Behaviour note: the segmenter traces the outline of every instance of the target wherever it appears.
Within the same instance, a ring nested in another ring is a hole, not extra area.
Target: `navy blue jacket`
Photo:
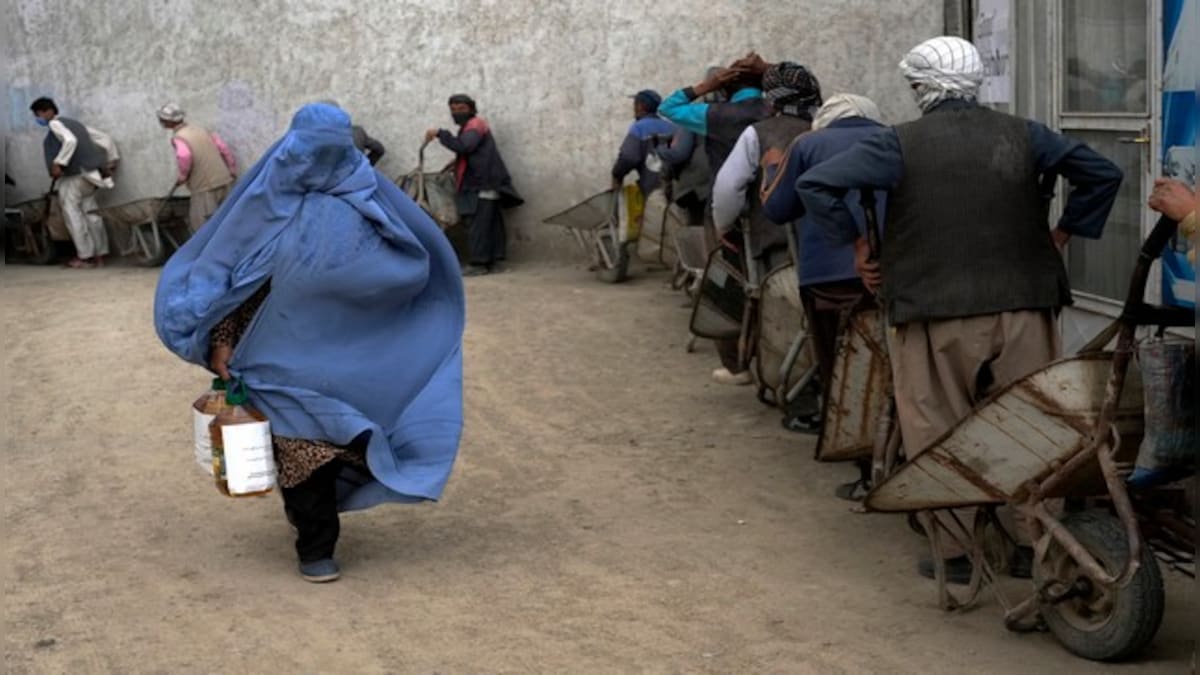
[[[659,140],[665,145],[677,130],[674,125],[653,113],[637,119],[631,126],[622,144],[612,170],[612,177],[619,182],[631,171],[636,170],[639,176],[638,184],[643,194],[648,195],[658,184],[658,173],[647,169],[646,159]]]
[[[837,223],[821,223],[814,214],[806,212],[796,187],[800,176],[825,161],[848,150],[860,141],[879,132],[884,126],[867,118],[855,117],[835,121],[826,128],[803,134],[790,147],[789,154],[779,170],[783,174],[762,207],[764,215],[773,222],[792,226],[798,247],[798,273],[801,286],[857,279],[858,275],[855,269],[853,241],[835,243],[826,235],[826,231],[837,228]],[[846,197],[858,233],[865,233],[865,219],[857,191]],[[885,214],[886,192],[876,192],[876,213],[881,225]]]
[[[846,152],[805,173],[797,182],[797,190],[807,211],[836,241],[851,242],[858,236],[855,220],[845,201],[847,191],[855,188],[870,187],[890,189],[898,185],[903,177],[904,163],[898,136],[893,128],[887,128],[864,140]],[[1100,238],[1122,180],[1122,173],[1114,164],[1080,141],[1058,134],[1039,122],[1027,120],[1036,167],[1039,173],[1053,172],[1067,179],[1071,187],[1058,227],[1072,235],[1092,239]],[[962,100],[948,100],[925,114],[932,114],[944,106],[950,108],[976,105]]]

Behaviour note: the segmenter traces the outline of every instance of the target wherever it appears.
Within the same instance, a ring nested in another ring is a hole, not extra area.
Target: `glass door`
[[[1152,220],[1145,205],[1154,176],[1153,137],[1157,134],[1152,122],[1156,107],[1152,87],[1154,67],[1153,0],[1059,0],[1059,80],[1056,104],[1058,128],[1065,134],[1085,142],[1118,165],[1126,176],[1101,240],[1073,239],[1068,248],[1068,269],[1073,290],[1093,308],[1115,309],[1116,303],[1124,297],[1141,240]]]

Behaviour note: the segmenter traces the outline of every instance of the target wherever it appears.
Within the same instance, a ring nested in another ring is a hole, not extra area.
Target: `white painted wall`
[[[444,99],[459,90],[473,94],[489,121],[527,205],[509,215],[525,251],[565,252],[566,238],[537,222],[604,187],[615,150],[631,120],[627,94],[648,86],[667,92],[696,82],[707,65],[727,62],[754,48],[770,61],[795,60],[814,68],[827,94],[847,90],[872,96],[893,122],[917,115],[895,65],[907,49],[942,30],[942,3],[925,0],[614,0],[610,2],[499,0],[384,1],[378,0],[89,0],[5,0],[2,44],[7,96],[8,171],[21,183],[17,198],[32,198],[47,187],[40,146],[44,131],[34,125],[27,105],[39,95],[54,96],[64,114],[112,133],[121,146],[123,161],[118,188],[103,198],[109,204],[164,194],[172,184],[172,159],[166,132],[158,127],[153,110],[168,99],[184,106],[191,120],[221,132],[246,166],[282,132],[299,104],[333,97],[389,149],[379,168],[390,177],[412,170],[423,129],[450,125]],[[441,166],[449,157],[438,150],[430,162]]]

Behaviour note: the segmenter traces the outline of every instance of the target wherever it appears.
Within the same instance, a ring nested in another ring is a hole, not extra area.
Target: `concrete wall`
[[[7,118],[9,171],[21,184],[17,198],[33,197],[47,186],[39,148],[44,132],[33,124],[27,105],[39,95],[54,96],[63,113],[110,132],[119,142],[124,159],[117,189],[102,199],[111,203],[164,194],[172,184],[172,159],[166,133],[158,127],[152,111],[168,99],[182,104],[193,121],[220,131],[247,166],[285,129],[293,111],[304,102],[333,97],[389,149],[379,168],[391,177],[413,169],[422,132],[430,126],[451,126],[444,100],[453,92],[471,92],[490,123],[527,205],[511,214],[520,251],[565,252],[568,238],[537,222],[606,186],[611,160],[630,120],[629,93],[648,86],[667,92],[695,82],[708,64],[725,63],[754,48],[771,61],[792,59],[812,66],[827,93],[849,90],[874,97],[891,121],[914,117],[917,112],[895,66],[905,50],[943,29],[943,3],[926,0],[614,0],[610,2],[507,0],[449,0],[417,2],[370,0],[167,0],[88,2],[77,0],[6,0],[13,13],[2,40],[4,61],[10,71]],[[431,153],[430,164],[441,165],[450,157],[439,149]]]

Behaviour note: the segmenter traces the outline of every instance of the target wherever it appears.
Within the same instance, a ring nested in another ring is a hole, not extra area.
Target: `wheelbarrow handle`
[[[433,139],[426,139],[421,145],[418,152],[418,173],[424,173],[424,165],[425,149],[429,146]]]
[[[868,261],[873,262],[879,261],[882,251],[881,233],[876,213],[876,202],[874,189],[864,188],[860,190],[860,203],[863,209],[865,218],[866,233],[869,249]]]
[[[155,221],[159,221],[163,213],[169,205],[171,200],[179,188],[179,184],[175,183],[171,188],[163,199],[158,209],[155,213],[154,218]]]

